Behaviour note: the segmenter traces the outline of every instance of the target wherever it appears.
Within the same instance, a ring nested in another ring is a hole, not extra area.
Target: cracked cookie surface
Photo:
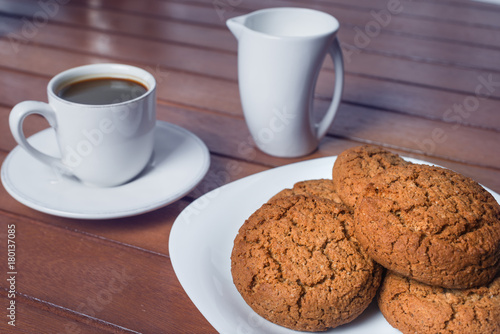
[[[404,165],[411,164],[395,154],[390,152],[380,147],[372,145],[364,145],[362,146],[354,147],[344,151],[337,157],[332,170],[332,178],[336,191],[344,203],[352,207],[354,207],[360,195],[371,178],[393,166]]]
[[[336,192],[332,179],[314,179],[312,180],[308,180],[302,181],[295,183],[293,187],[285,189],[273,196],[270,200],[290,196],[296,195],[313,196],[324,198],[334,201],[336,203],[341,204],[342,201]]]
[[[406,334],[414,333],[425,334],[450,334],[454,333],[467,334],[490,333],[500,333],[500,276],[496,277],[490,284],[480,287],[461,290],[440,288],[441,287],[430,286],[402,276],[392,272],[388,272],[381,286],[378,298],[379,308],[388,322],[394,327]]]
[[[382,268],[366,255],[359,245],[346,234],[345,227],[353,218],[348,208],[327,199],[297,195],[275,199],[266,203],[249,217],[241,227],[235,239],[231,259],[231,270],[234,284],[246,302],[256,313],[277,324],[291,329],[307,331],[320,331],[335,327],[351,321],[363,312],[373,298],[380,283],[382,272]]]
[[[354,229],[354,235],[369,255],[386,268],[428,284],[451,288],[467,288],[486,284],[494,278],[500,267],[500,207],[491,194],[471,179],[447,169],[425,165],[412,164],[403,167],[396,166],[374,178],[366,188],[356,207]]]

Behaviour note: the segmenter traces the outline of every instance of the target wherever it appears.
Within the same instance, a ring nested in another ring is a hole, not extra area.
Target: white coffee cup
[[[47,87],[48,103],[33,101],[25,101],[18,104],[11,111],[9,121],[11,131],[18,144],[37,159],[53,168],[57,173],[74,176],[84,183],[96,186],[108,187],[122,184],[137,176],[147,165],[153,155],[154,131],[156,120],[156,83],[154,77],[145,70],[133,66],[118,64],[93,64],[66,70],[51,79]],[[137,82],[146,89],[139,97],[132,88],[129,94],[124,94],[118,99],[102,104],[86,104],[85,101],[72,102],[58,96],[61,89],[76,82],[101,78],[115,78]],[[62,158],[50,156],[36,149],[26,140],[22,128],[24,119],[30,114],[39,114],[46,118],[49,123],[54,129]]]
[[[332,123],[340,102],[343,86],[343,66],[342,53],[336,34],[339,28],[339,22],[331,15],[315,10],[303,8],[272,8],[255,11],[249,14],[229,19],[226,24],[238,40],[238,74],[240,95],[245,119],[256,144],[263,151],[271,155],[283,157],[295,157],[309,154],[317,148],[320,140],[327,132]],[[314,125],[312,113],[313,98],[315,86],[322,63],[327,53],[331,56],[335,66],[335,81],[333,99],[322,120]]]

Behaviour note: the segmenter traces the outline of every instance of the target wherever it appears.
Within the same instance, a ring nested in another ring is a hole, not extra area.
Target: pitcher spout
[[[244,16],[240,16],[232,18],[227,20],[226,23],[229,29],[233,34],[238,41],[240,37],[245,26],[244,24],[246,19],[246,15],[242,15]]]

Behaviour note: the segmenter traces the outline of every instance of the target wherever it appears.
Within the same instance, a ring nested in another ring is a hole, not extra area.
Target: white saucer
[[[205,144],[194,134],[178,126],[158,120],[155,131],[154,157],[150,165],[135,179],[119,187],[103,188],[87,186],[74,179],[58,175],[54,170],[35,159],[19,146],[13,149],[6,158],[1,169],[1,181],[9,194],[24,205],[45,213],[64,217],[86,219],[105,219],[131,216],[151,211],[174,202],[189,192],[200,182],[207,172],[210,164],[209,152]],[[31,136],[28,140],[33,146],[48,154],[55,156],[59,155],[54,129],[50,128]]]

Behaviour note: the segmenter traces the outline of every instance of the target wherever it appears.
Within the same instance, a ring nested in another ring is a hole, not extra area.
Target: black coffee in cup
[[[62,87],[56,94],[61,98],[71,102],[90,105],[101,105],[114,104],[128,101],[141,96],[148,91],[147,87],[138,81],[126,78],[102,77],[98,78],[84,79],[80,81],[73,82]]]

